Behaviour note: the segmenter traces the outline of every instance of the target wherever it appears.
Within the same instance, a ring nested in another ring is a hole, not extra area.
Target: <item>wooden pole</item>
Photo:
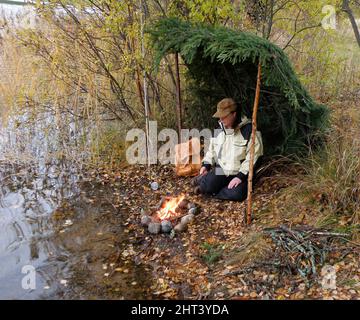
[[[255,99],[253,108],[252,123],[251,143],[250,148],[250,163],[249,168],[248,187],[247,206],[247,210],[246,225],[250,225],[252,217],[252,193],[253,177],[254,163],[255,143],[257,127],[257,115],[260,93],[261,71],[261,66],[260,61],[258,65],[257,82],[256,86]]]
[[[146,70],[144,66],[143,77],[143,98],[144,100],[143,105],[145,110],[146,142],[146,150],[147,162],[149,168],[150,166],[150,150],[149,125],[149,115],[148,92],[147,83]],[[140,3],[139,3],[141,11],[140,14],[141,39],[141,46],[142,58],[144,62],[145,60],[145,50],[144,29],[145,20],[144,7],[143,0],[140,0]]]
[[[176,108],[177,124],[179,137],[181,137],[182,121],[182,111],[181,94],[180,79],[179,66],[179,62],[178,53],[175,53],[175,58],[176,78]]]

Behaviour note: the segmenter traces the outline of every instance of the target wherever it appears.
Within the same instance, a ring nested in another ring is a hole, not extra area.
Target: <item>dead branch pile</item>
[[[325,264],[327,257],[330,252],[345,252],[345,255],[353,251],[354,247],[349,245],[348,234],[332,232],[322,229],[318,229],[307,226],[301,226],[292,228],[282,225],[274,228],[268,228],[264,229],[264,233],[270,236],[276,247],[274,257],[274,261],[271,263],[273,267],[284,268],[294,274],[297,273],[304,277],[316,276],[317,272],[317,266],[321,266]],[[348,245],[344,246],[345,242]],[[358,247],[358,245],[352,244]]]

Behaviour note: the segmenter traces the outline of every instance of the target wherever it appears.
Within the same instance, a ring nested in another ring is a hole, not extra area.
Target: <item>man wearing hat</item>
[[[209,147],[203,160],[199,175],[194,181],[197,186],[194,192],[212,195],[219,199],[238,201],[242,201],[246,199],[247,195],[247,181],[249,172],[250,154],[250,143],[252,127],[251,120],[245,116],[241,116],[240,112],[234,100],[230,98],[226,98],[217,103],[217,112],[212,116],[219,119],[219,123],[222,130],[215,138],[211,138]],[[257,130],[255,140],[254,166],[263,154],[263,147],[261,133]]]

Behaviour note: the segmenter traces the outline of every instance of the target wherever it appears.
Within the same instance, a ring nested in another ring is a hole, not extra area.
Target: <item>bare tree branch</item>
[[[281,49],[285,50],[290,44],[297,35],[302,32],[306,30],[315,28],[320,27],[321,27],[321,23],[318,24],[310,26],[307,26],[295,32],[284,47]]]
[[[356,22],[353,12],[350,6],[350,0],[343,0],[342,7],[342,11],[346,12],[348,16],[353,29],[356,40],[360,48],[360,34],[359,29]],[[357,2],[356,2],[357,4],[359,3]]]

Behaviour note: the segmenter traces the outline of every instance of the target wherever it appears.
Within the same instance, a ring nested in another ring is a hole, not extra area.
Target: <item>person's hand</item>
[[[241,179],[237,177],[233,178],[230,182],[228,186],[228,189],[232,189],[236,187],[241,183]]]
[[[206,168],[207,167],[202,166],[204,167],[201,167],[199,174],[201,176],[207,174],[208,172]]]

